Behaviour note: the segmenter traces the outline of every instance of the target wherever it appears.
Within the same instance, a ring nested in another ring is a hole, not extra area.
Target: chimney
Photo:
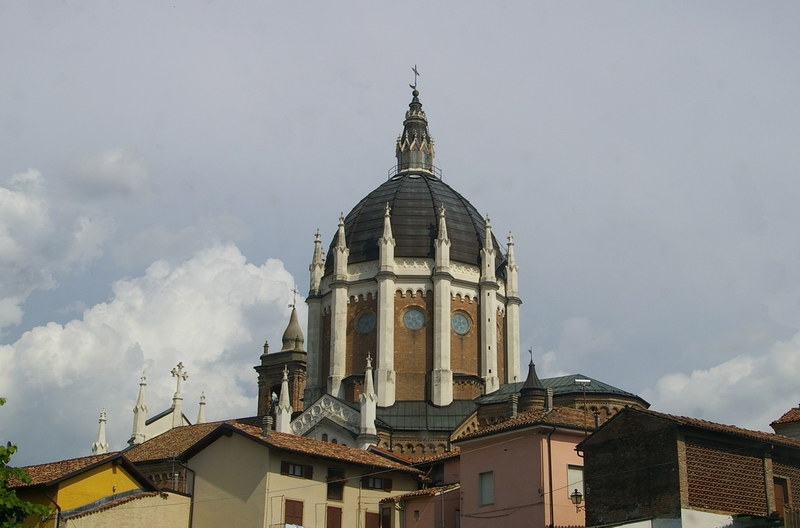
[[[549,412],[553,410],[553,389],[551,388],[547,388],[546,390],[545,401],[545,408],[546,412]]]
[[[510,413],[509,418],[514,418],[517,416],[518,412],[518,401],[519,397],[518,397],[517,393],[515,393],[511,395],[510,404]]]
[[[269,438],[271,434],[273,425],[273,419],[271,415],[265,415],[262,419],[262,436],[265,438]]]

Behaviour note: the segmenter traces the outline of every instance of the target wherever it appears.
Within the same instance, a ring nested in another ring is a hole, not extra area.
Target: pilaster
[[[377,351],[377,378],[376,382],[377,392],[377,406],[388,407],[395,403],[396,393],[394,362],[394,309],[395,289],[394,254],[395,240],[392,234],[389,203],[385,207],[383,236],[379,239],[380,257],[380,270],[376,277],[378,284]]]
[[[518,283],[518,268],[515,260],[513,235],[509,232],[506,272],[506,328],[507,350],[507,361],[506,370],[508,383],[519,381],[520,371],[520,322],[519,307],[523,301],[519,298]]]
[[[309,267],[310,275],[310,289],[306,302],[308,306],[307,339],[307,384],[304,394],[304,403],[310,404],[322,395],[324,383],[321,377],[321,341],[322,319],[320,286],[324,271],[324,260],[321,245],[321,238],[318,230],[315,235],[314,250],[312,261]]]
[[[450,272],[450,241],[447,234],[445,214],[445,207],[441,205],[439,211],[439,230],[437,238],[434,242],[435,254],[435,266],[432,279],[434,291],[433,336],[433,369],[431,375],[431,400],[434,405],[443,406],[449,405],[453,400],[453,374],[451,368],[451,342],[450,338],[451,296],[450,290],[452,279]]]
[[[499,379],[497,375],[497,358],[496,293],[499,288],[496,280],[495,269],[495,250],[493,245],[490,220],[487,215],[485,222],[485,232],[484,245],[481,251],[480,304],[479,309],[481,316],[481,355],[480,374],[484,381],[484,393],[488,394],[497,391],[499,387]]]
[[[345,232],[344,217],[340,216],[336,247],[334,249],[334,279],[331,284],[332,296],[332,340],[330,364],[330,371],[328,379],[328,393],[340,398],[344,397],[341,383],[345,375],[347,312],[348,294],[347,269],[349,253],[345,239]]]

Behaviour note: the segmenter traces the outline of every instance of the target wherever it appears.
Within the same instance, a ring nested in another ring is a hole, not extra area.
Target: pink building
[[[539,528],[585,527],[585,514],[573,504],[570,496],[576,489],[583,495],[583,461],[574,448],[587,436],[585,411],[566,407],[556,407],[549,410],[542,408],[523,412],[508,420],[455,442],[460,449],[461,498],[460,511],[460,524],[445,524],[465,528],[508,526]],[[588,420],[594,430],[594,419]]]

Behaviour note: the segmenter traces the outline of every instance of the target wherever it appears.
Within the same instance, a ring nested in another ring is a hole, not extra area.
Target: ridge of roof
[[[675,415],[649,410],[628,407],[617,413],[630,412],[635,412],[667,420],[682,426],[688,426],[715,432],[722,433],[765,442],[779,444],[787,447],[800,448],[800,440],[793,439],[779,434],[765,432],[746,429],[735,426],[713,422],[697,418]]]
[[[800,422],[800,407],[794,407],[785,413],[779,418],[771,423],[771,426],[783,424],[796,422]]]
[[[556,406],[550,412],[540,409],[518,413],[516,417],[508,419],[491,426],[474,432],[454,440],[454,442],[478,438],[496,433],[539,425],[560,426],[584,431],[584,427],[591,432],[595,429],[593,421],[589,423],[585,412],[572,407]]]
[[[432,487],[422,489],[403,494],[385,498],[380,500],[380,503],[396,502],[398,500],[403,500],[416,497],[434,496],[443,493],[458,489],[460,488],[460,483],[454,483]]]
[[[31,476],[31,483],[26,483],[19,479],[12,476],[8,483],[10,488],[33,486],[50,483],[73,475],[93,466],[119,456],[120,452],[109,453],[80,457],[58,461],[33,465],[22,468]]]

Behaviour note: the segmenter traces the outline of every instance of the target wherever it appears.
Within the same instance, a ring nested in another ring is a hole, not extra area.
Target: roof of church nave
[[[262,428],[251,424],[258,419],[254,417],[208,423],[198,425],[177,427],[133,447],[127,449],[122,453],[132,462],[137,463],[167,460],[183,456],[205,446],[207,442],[212,442],[221,435],[231,432],[237,432],[271,447],[284,451],[313,456],[368,466],[401,471],[418,474],[419,470],[362,449],[324,442],[313,438],[272,431],[268,437],[262,436]]]
[[[434,258],[434,243],[438,230],[439,207],[444,204],[447,232],[451,242],[450,261],[479,265],[479,259],[485,233],[485,220],[475,207],[464,197],[439,178],[432,164],[432,147],[430,147],[430,159],[426,161],[430,170],[410,168],[399,161],[395,174],[360,201],[345,217],[345,240],[350,251],[348,263],[357,263],[379,259],[378,239],[383,235],[384,214],[387,203],[391,209],[391,221],[392,233],[396,243],[394,253],[397,258]],[[414,95],[404,123],[404,132],[398,140],[398,155],[406,137],[417,136],[432,141],[427,131],[427,121],[418,98]],[[333,236],[326,260],[325,274],[333,271],[332,249],[338,244],[338,233]],[[496,269],[501,263],[503,254],[493,234],[493,245],[496,251]]]

